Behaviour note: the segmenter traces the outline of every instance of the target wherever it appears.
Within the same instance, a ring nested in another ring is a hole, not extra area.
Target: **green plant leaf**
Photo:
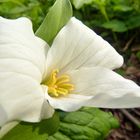
[[[132,11],[134,9],[132,7],[125,5],[117,5],[113,7],[114,11],[118,11],[125,12]]]
[[[30,123],[22,122],[16,126],[4,136],[1,140],[46,140],[46,138],[50,135],[51,135],[57,131],[59,124],[59,117],[58,113],[55,113],[52,118],[44,120],[39,123]]]
[[[117,120],[113,117],[111,113],[107,113],[100,110],[101,109],[93,108],[89,108],[85,107],[76,112],[66,113],[61,113],[60,118],[61,121],[59,129],[54,135],[48,137],[48,140],[104,140],[104,139],[109,133],[111,129],[119,127],[119,124]]]
[[[36,32],[36,35],[43,39],[49,44],[51,44],[56,35],[59,31],[68,21],[72,16],[72,8],[71,4],[69,0],[56,0],[56,2],[54,4],[50,9],[46,17],[43,22],[39,28]]]
[[[139,27],[140,27],[140,16],[138,15],[134,16],[128,17],[130,18],[126,20],[126,24],[128,28],[129,29],[133,29]]]
[[[54,115],[52,119],[42,121],[41,123],[32,124],[30,123],[23,123],[23,122],[18,125],[0,140],[104,140],[104,139],[109,133],[111,129],[119,127],[119,123],[118,122],[113,116],[111,113],[104,112],[99,109],[95,108],[93,108],[85,107],[75,112],[65,113],[67,112],[59,112],[60,116],[60,124],[58,129],[58,122],[59,122],[57,113]]]
[[[113,20],[106,22],[101,26],[107,29],[110,29],[114,32],[124,32],[128,30],[124,22],[117,20]]]

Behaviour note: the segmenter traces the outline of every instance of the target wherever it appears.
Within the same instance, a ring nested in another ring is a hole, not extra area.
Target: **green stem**
[[[105,6],[101,5],[100,6],[100,10],[103,16],[105,17],[106,21],[109,21],[109,18],[105,8]]]
[[[104,5],[100,5],[99,7],[102,14],[105,18],[108,23],[110,20],[106,11],[106,9]],[[118,40],[117,35],[115,34],[116,33],[112,31],[113,38],[116,43]]]

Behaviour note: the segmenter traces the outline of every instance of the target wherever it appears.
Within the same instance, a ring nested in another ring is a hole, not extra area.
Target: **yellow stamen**
[[[57,79],[56,78],[57,75],[59,71],[58,69],[54,70],[53,70],[51,74],[46,83],[46,85],[50,86],[55,84]]]
[[[57,85],[61,85],[63,83],[69,82],[70,81],[70,77],[67,75],[62,75],[62,76],[58,78],[56,83]]]
[[[57,93],[64,95],[67,95],[68,94],[68,90],[63,88],[57,88]]]
[[[62,84],[58,87],[65,88],[70,90],[74,90],[74,86],[72,84],[68,84],[64,83],[66,84]]]
[[[53,96],[57,96],[56,97],[60,95],[58,93],[57,95],[57,90],[55,88],[51,87],[49,87],[48,90],[49,94]]]
[[[57,69],[55,70],[53,70],[49,77],[48,77],[46,82],[43,83],[46,84],[48,87],[48,91],[49,95],[54,97],[58,97],[63,95],[64,96],[70,93],[70,91],[74,90],[74,88],[73,84],[69,83],[70,82],[70,78],[69,75],[63,74],[65,75],[58,76],[59,70]]]

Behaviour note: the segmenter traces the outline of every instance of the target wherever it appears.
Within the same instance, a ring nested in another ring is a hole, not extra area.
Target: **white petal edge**
[[[19,122],[15,121],[13,121],[9,123],[4,125],[1,129],[0,127],[0,139],[6,134],[13,128],[17,125],[18,125]]]
[[[93,97],[91,96],[80,95],[70,94],[66,96],[56,98],[54,97],[49,96],[49,95],[50,94],[46,93],[46,97],[49,103],[53,108],[62,110],[68,112],[75,111],[77,110],[86,104],[87,104],[87,102]]]
[[[41,85],[44,92],[44,102],[42,108],[41,115],[41,119],[47,119],[52,117],[55,111],[55,109],[50,105],[46,96],[46,95],[48,91],[48,87],[44,85]]]
[[[44,92],[42,88],[38,82],[28,76],[16,73],[8,72],[4,72],[6,73],[0,73],[0,89],[1,93],[0,94],[0,126],[2,126],[7,123],[13,121],[17,120],[15,121],[21,120],[29,122],[37,122],[41,120],[41,112],[44,101]]]
[[[93,31],[86,26],[80,21],[73,17],[72,17],[66,26],[63,27],[55,38],[51,48],[50,49],[47,56],[47,62],[46,66],[49,74],[52,69],[54,69],[58,68],[59,69],[63,72],[70,70],[73,70],[78,69],[82,67],[86,67],[101,66],[108,68],[113,69],[120,67],[123,63],[123,59],[110,44],[101,37],[99,36]]]
[[[67,73],[71,76],[71,81],[75,86],[75,91],[73,91],[73,94],[78,95],[88,96],[92,96],[92,97],[85,106],[89,106],[105,108],[129,108],[140,107],[140,87],[132,81],[124,78],[118,74],[108,69],[101,67],[96,67],[92,68],[83,68],[78,70],[74,70]]]

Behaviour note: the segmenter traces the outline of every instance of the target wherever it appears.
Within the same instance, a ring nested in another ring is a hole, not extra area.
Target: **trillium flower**
[[[25,18],[21,18],[14,20],[5,19],[1,17],[0,20],[0,127],[7,123],[16,120],[21,120],[31,122],[37,122],[44,118],[48,118],[52,116],[54,112],[54,109],[60,109],[64,111],[74,111],[83,106],[87,106],[111,108],[119,108],[140,107],[140,87],[133,82],[124,78],[111,70],[120,67],[123,63],[123,59],[108,42],[104,40],[93,31],[87,27],[81,22],[75,18],[71,18],[67,25],[62,28],[54,40],[51,47],[48,46],[46,42],[34,35],[32,28],[32,25],[29,19]]]

